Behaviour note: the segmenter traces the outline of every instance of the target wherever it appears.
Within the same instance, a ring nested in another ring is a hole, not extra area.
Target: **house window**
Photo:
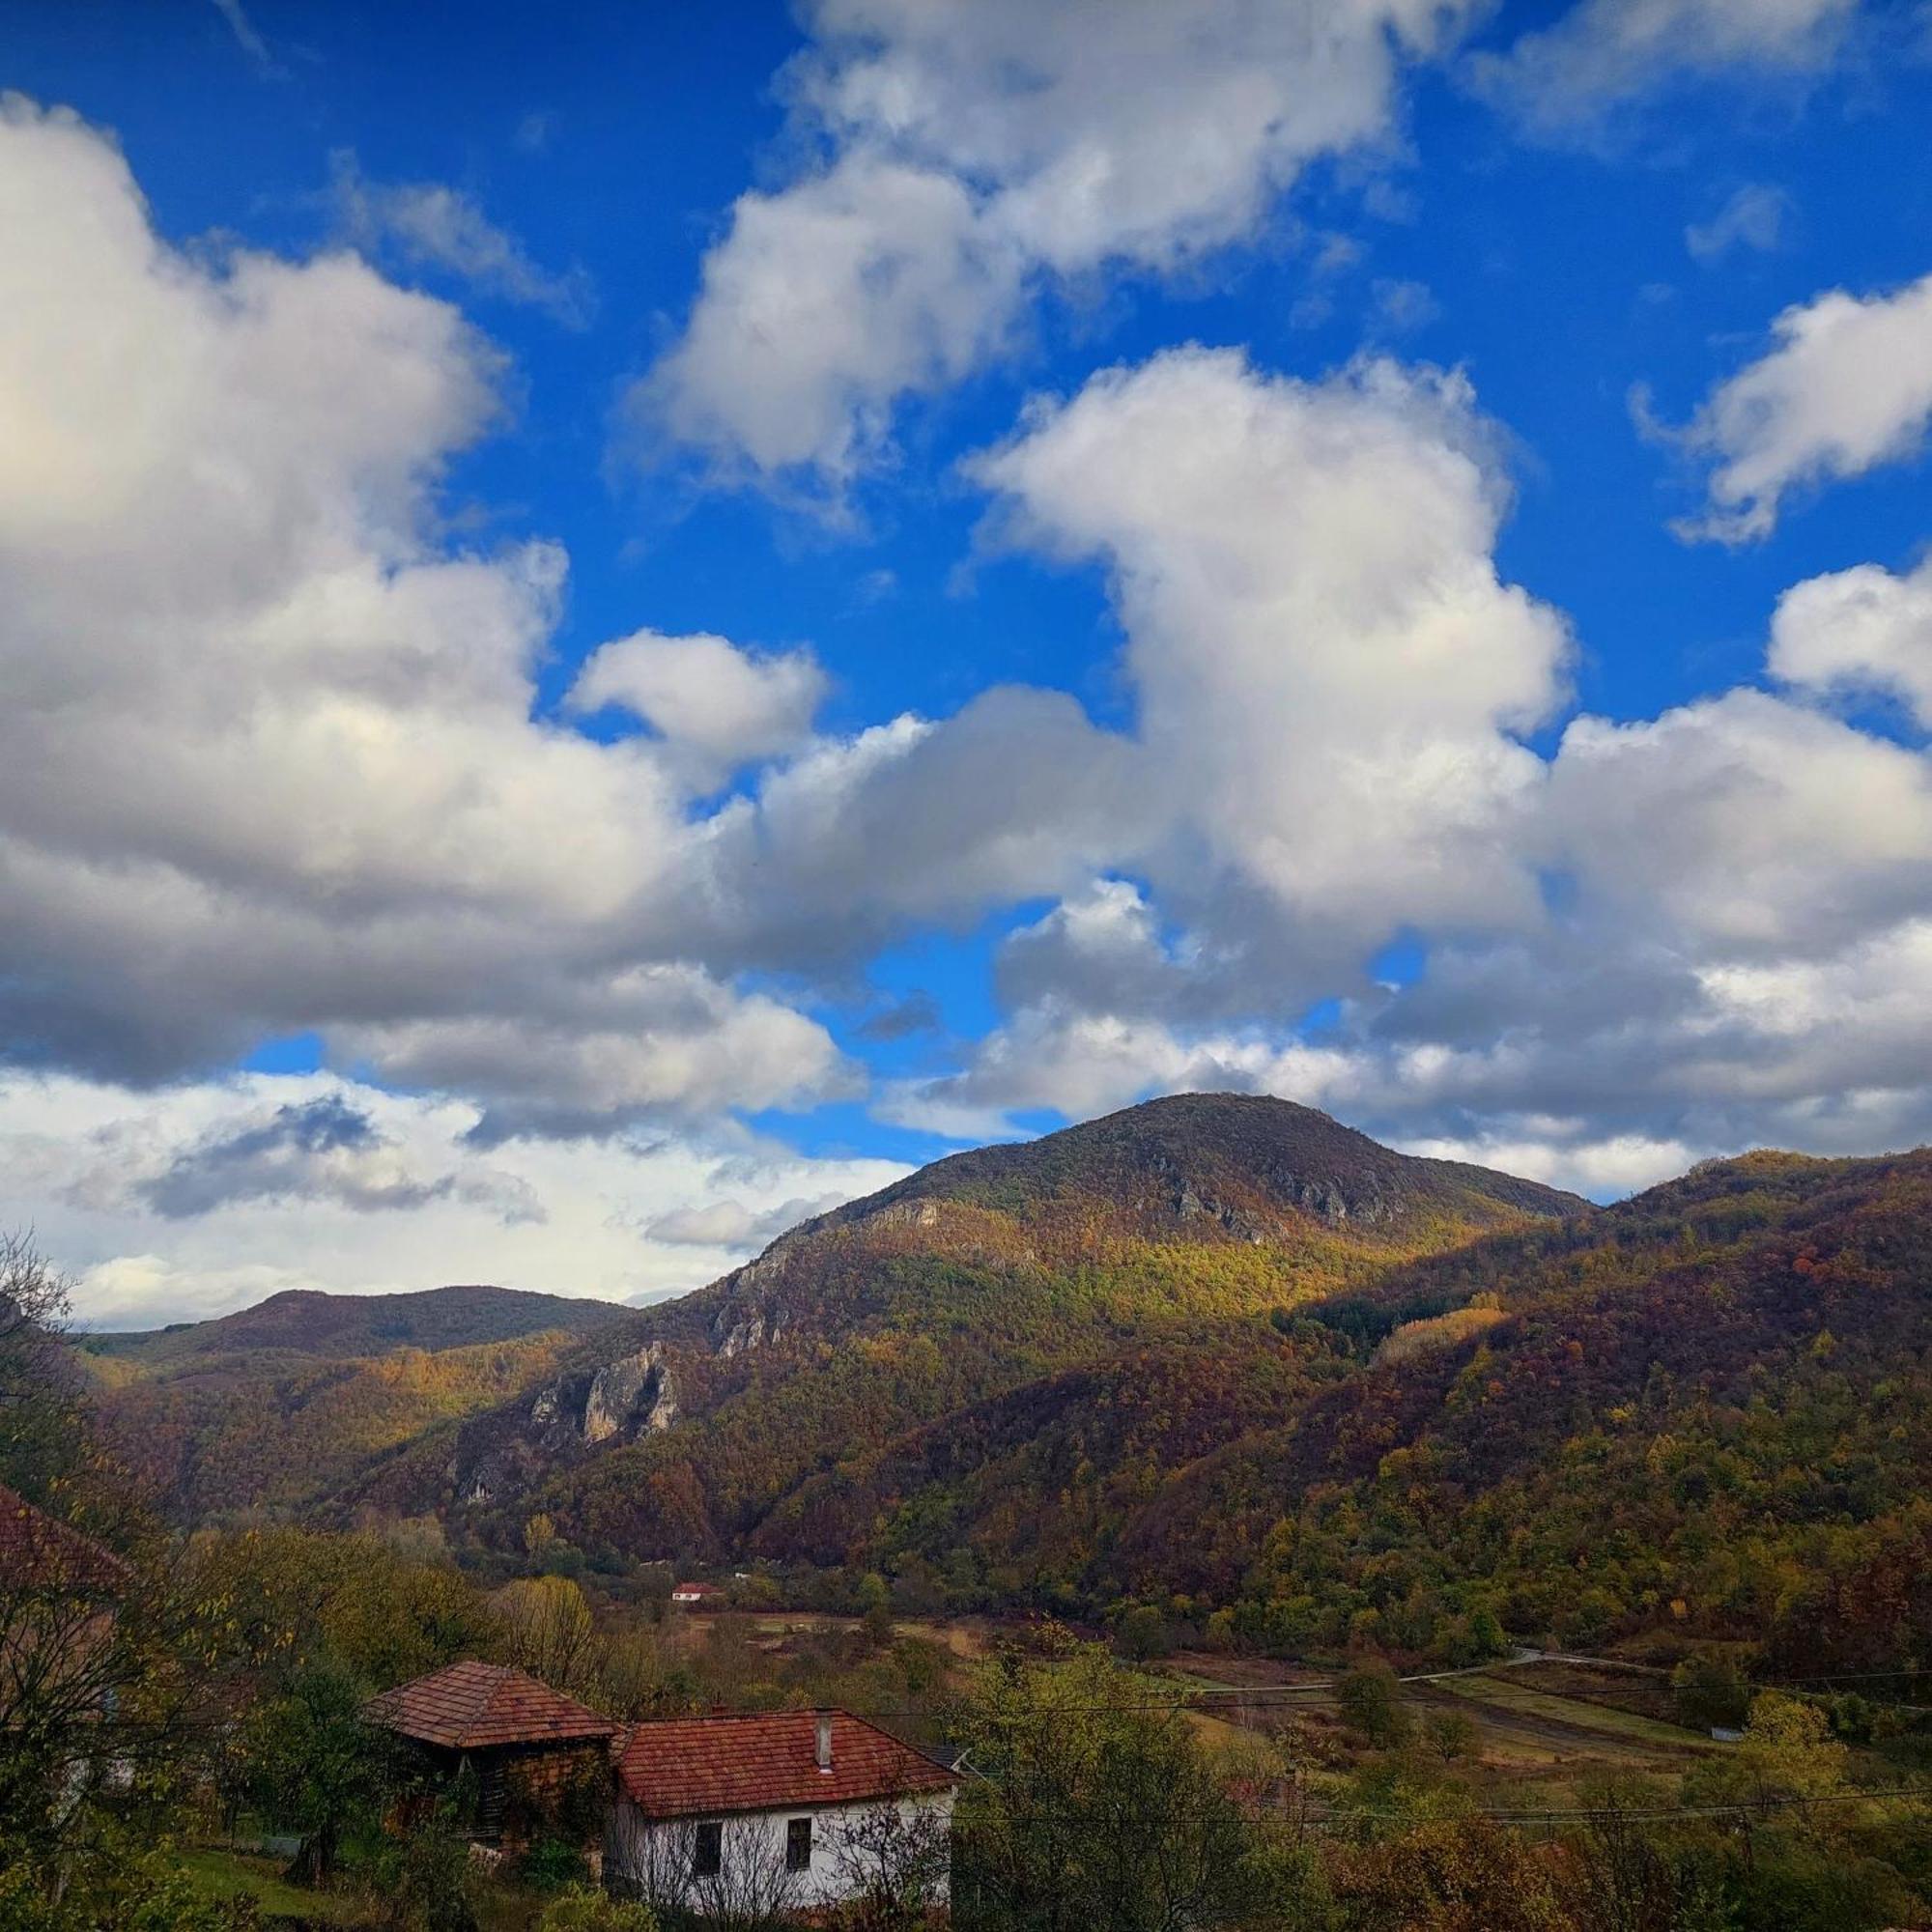
[[[811,1863],[812,1833],[812,1820],[808,1816],[788,1820],[786,1830],[786,1870],[796,1873],[809,1871]]]
[[[722,1821],[702,1821],[696,1825],[693,1855],[693,1876],[699,1879],[715,1877],[722,1872]]]

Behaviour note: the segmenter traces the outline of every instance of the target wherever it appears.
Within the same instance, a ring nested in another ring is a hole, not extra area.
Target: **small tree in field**
[[[1392,1667],[1380,1659],[1367,1661],[1349,1671],[1337,1686],[1336,1697],[1345,1721],[1370,1745],[1378,1749],[1398,1748],[1408,1742],[1412,1728],[1409,1715],[1402,1700],[1399,1683]]]

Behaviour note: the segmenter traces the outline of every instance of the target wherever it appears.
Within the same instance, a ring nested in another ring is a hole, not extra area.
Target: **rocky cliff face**
[[[571,1436],[590,1447],[614,1438],[668,1429],[678,1417],[677,1400],[662,1345],[653,1343],[593,1370],[562,1377],[539,1389],[531,1400],[528,1414],[528,1434],[546,1447],[561,1447]]]

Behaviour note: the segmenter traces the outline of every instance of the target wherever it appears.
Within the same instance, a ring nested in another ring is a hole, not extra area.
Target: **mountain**
[[[290,1290],[235,1315],[153,1331],[76,1336],[73,1358],[94,1392],[94,1405],[109,1443],[175,1513],[189,1521],[258,1505],[298,1506],[331,1493],[376,1457],[456,1416],[496,1405],[548,1374],[588,1336],[630,1312],[616,1304],[483,1286],[453,1286],[424,1292],[360,1296]]]
[[[866,1451],[1059,1375],[1121,1375],[1145,1354],[1200,1363],[1210,1385],[1257,1389],[1262,1403],[1291,1400],[1271,1314],[1342,1290],[1369,1288],[1395,1267],[1482,1237],[1586,1212],[1577,1198],[1470,1165],[1405,1157],[1310,1109],[1253,1095],[1185,1095],[1155,1101],[1026,1144],[961,1153],[788,1233],[753,1262],[691,1296],[633,1315],[529,1395],[407,1446],[347,1493],[342,1506],[409,1515],[437,1510],[480,1542],[513,1551],[536,1513],[587,1551],[688,1561],[758,1550],[791,1557],[804,1548],[781,1528],[810,1484]]]
[[[1191,1094],[1153,1102],[1030,1143],[959,1154],[788,1233],[753,1262],[696,1293],[642,1311],[468,1289],[367,1302],[291,1296],[196,1329],[89,1342],[104,1415],[191,1517],[262,1505],[328,1521],[438,1515],[459,1555],[521,1564],[531,1518],[600,1567],[659,1560],[887,1575],[904,1603],[1106,1615],[1136,1601],[1216,1635],[1298,1654],[1361,1642],[1455,1661],[1492,1652],[1506,1632],[1562,1643],[1750,1641],[1789,1675],[1932,1664],[1932,1151],[1850,1161],[1764,1152],[1712,1164],[1608,1209],[1479,1167],[1406,1158],[1313,1111],[1266,1098]]]
[[[354,1295],[300,1290],[284,1291],[250,1308],[206,1321],[173,1324],[162,1330],[91,1333],[77,1339],[82,1350],[100,1357],[153,1364],[269,1352],[326,1359],[367,1357],[404,1347],[439,1350],[509,1340],[543,1331],[587,1332],[625,1311],[621,1304],[487,1286],[452,1286],[412,1293]]]
[[[1281,1426],[1231,1438],[1176,1477],[1123,1526],[1109,1561],[1109,1587],[1124,1593],[1181,1590],[1231,1605],[1252,1634],[1290,1647],[1365,1628],[1414,1645],[1440,1607],[1487,1603],[1512,1630],[1549,1631],[1576,1647],[1646,1628],[1754,1642],[1793,1674],[1932,1666],[1932,1152],[1825,1161],[1768,1151],[1715,1164],[1584,1219],[1486,1242],[1394,1272],[1366,1294],[1315,1304],[1293,1326],[1296,1344],[1348,1368]]]

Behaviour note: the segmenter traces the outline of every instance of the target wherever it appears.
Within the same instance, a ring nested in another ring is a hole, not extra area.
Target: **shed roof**
[[[918,1750],[850,1713],[832,1712],[832,1768],[821,1772],[816,1763],[816,1712],[803,1710],[645,1721],[633,1726],[618,1755],[618,1776],[623,1793],[649,1817],[665,1819],[860,1803],[949,1789],[959,1779]]]
[[[460,1749],[528,1743],[609,1739],[616,1733],[616,1724],[516,1667],[464,1660],[372,1698],[364,1708],[369,1721],[423,1743]]]

